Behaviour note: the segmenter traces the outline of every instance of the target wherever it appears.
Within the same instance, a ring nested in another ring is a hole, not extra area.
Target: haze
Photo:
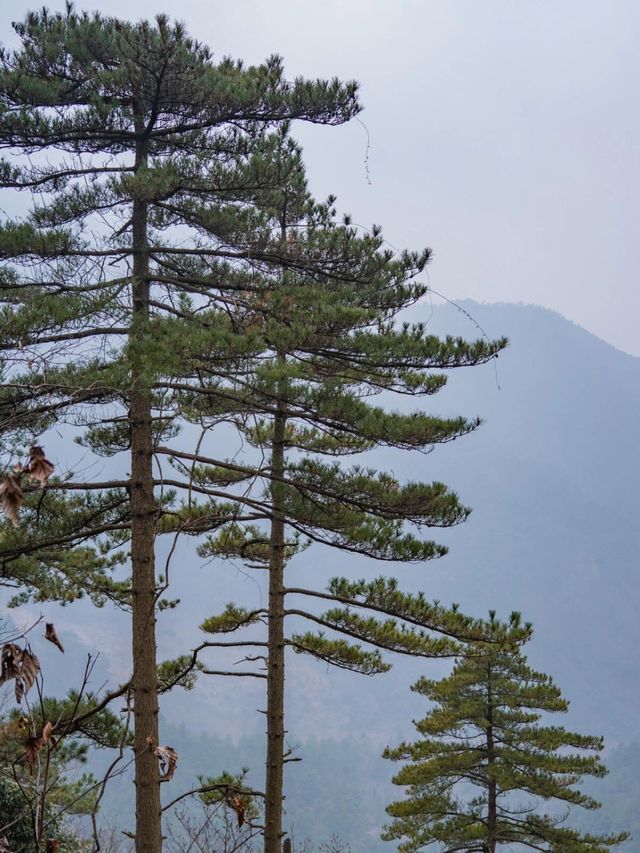
[[[225,2],[137,0],[104,0],[76,5],[125,18],[152,17],[161,11],[185,21],[191,33],[211,46],[215,53],[257,62],[273,52],[284,55],[289,76],[337,76],[360,80],[366,128],[356,121],[343,128],[299,128],[296,132],[305,145],[312,190],[319,196],[337,193],[339,208],[353,212],[356,223],[382,223],[388,240],[396,247],[430,245],[436,252],[429,274],[433,288],[449,298],[534,303],[552,308],[623,350],[640,356],[637,321],[640,305],[636,257],[639,185],[638,155],[640,115],[636,107],[640,6],[631,0],[515,3],[504,0],[460,0],[444,3],[415,0],[324,0],[236,0]],[[7,46],[16,42],[9,21],[42,4],[17,0],[1,15],[0,41]],[[49,9],[62,10],[63,0],[51,0]]]

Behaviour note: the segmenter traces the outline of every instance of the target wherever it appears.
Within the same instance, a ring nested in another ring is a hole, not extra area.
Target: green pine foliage
[[[6,582],[20,587],[18,597],[69,601],[83,594],[133,608],[134,684],[136,739],[137,797],[154,794],[147,829],[138,833],[140,849],[153,849],[160,841],[158,771],[145,737],[156,737],[158,676],[152,611],[174,603],[161,597],[169,581],[156,577],[152,556],[155,536],[198,536],[200,557],[238,558],[269,575],[269,605],[257,613],[233,604],[203,625],[210,635],[267,624],[268,720],[281,727],[270,732],[268,768],[283,760],[283,716],[272,703],[283,686],[285,648],[368,675],[386,670],[381,651],[428,657],[454,656],[468,640],[494,640],[481,621],[399,591],[393,580],[333,581],[328,590],[286,588],[285,565],[313,542],[385,562],[423,562],[446,553],[427,531],[464,522],[469,510],[443,483],[402,482],[390,472],[372,469],[357,455],[379,448],[421,452],[464,436],[479,426],[479,418],[443,418],[424,408],[452,370],[493,360],[507,342],[434,337],[423,324],[406,323],[403,314],[428,292],[423,277],[430,250],[393,252],[376,225],[368,231],[338,217],[333,197],[320,203],[308,193],[301,151],[289,133],[293,119],[329,125],[347,121],[360,111],[355,83],[287,80],[278,57],[252,68],[227,59],[215,63],[209,50],[162,16],[136,25],[68,9],[63,13],[34,12],[16,27],[21,47],[0,57],[0,188],[29,193],[33,202],[24,217],[0,219],[0,347],[4,356],[0,416],[7,472],[17,453],[50,427],[68,423],[84,447],[105,457],[127,454],[131,476],[104,482],[86,482],[72,472],[58,472],[44,486],[24,490],[18,524],[0,526],[0,564]],[[280,849],[281,834],[272,810],[281,797],[267,778],[266,853]],[[219,458],[217,436],[232,427],[249,449],[244,460]],[[161,688],[180,683],[192,687],[180,656],[160,668]],[[179,431],[184,424],[196,425],[199,436],[190,453]],[[116,572],[131,546],[132,581]],[[305,629],[284,633],[289,616],[306,621]]]
[[[6,840],[9,850],[20,850],[24,853],[37,853],[37,848],[34,842],[33,823],[33,818],[29,808],[25,806],[25,796],[19,785],[11,779],[9,774],[3,774],[0,778],[0,826],[8,828],[1,834]],[[50,838],[60,840],[66,845],[64,849],[72,853],[81,853],[83,845],[80,839],[76,837],[66,824],[63,818],[55,819],[55,807],[47,809],[45,820],[47,827],[47,833]]]
[[[226,59],[214,63],[210,50],[165,17],[135,25],[97,14],[77,12],[70,5],[64,13],[33,12],[15,26],[21,47],[0,52],[0,149],[7,153],[0,163],[0,188],[30,195],[33,203],[25,217],[0,220],[0,349],[3,357],[0,396],[0,428],[7,467],[51,426],[66,422],[86,428],[76,439],[99,455],[111,456],[130,450],[131,434],[127,413],[133,373],[152,389],[152,430],[156,444],[175,437],[180,409],[166,385],[193,374],[213,354],[226,370],[229,357],[253,345],[235,332],[224,308],[241,287],[251,287],[253,259],[279,257],[264,215],[254,202],[255,193],[278,182],[272,153],[280,137],[272,129],[295,118],[321,124],[341,124],[360,111],[355,82],[286,80],[281,60],[275,56],[255,68]],[[128,492],[115,493],[99,483],[81,483],[68,472],[26,503],[24,533],[1,532],[0,559],[5,579],[21,589],[19,598],[70,600],[89,593],[98,604],[110,596],[122,605],[127,591],[110,577],[122,560],[116,552],[132,523]],[[148,279],[153,289],[146,319],[134,322],[132,209],[136,203],[147,206]],[[144,164],[134,162],[141,140],[145,145]],[[159,512],[158,532],[169,528]],[[83,554],[74,556],[68,546],[81,546]],[[61,528],[55,536],[49,528],[51,519]],[[80,560],[84,567],[85,589],[78,568]]]
[[[467,656],[458,661],[449,676],[439,681],[422,678],[411,688],[431,703],[427,715],[415,723],[420,739],[385,750],[384,757],[406,763],[392,781],[406,788],[405,798],[391,804],[387,810],[393,820],[382,835],[385,840],[400,841],[398,849],[404,853],[421,850],[494,852],[498,848],[514,846],[553,853],[602,853],[623,842],[628,834],[589,835],[564,825],[572,805],[593,811],[600,804],[577,787],[584,777],[603,777],[607,772],[598,754],[603,748],[603,738],[577,734],[557,725],[547,723],[547,715],[567,712],[568,703],[550,677],[531,668],[519,647],[488,645],[469,647]],[[511,625],[520,625],[515,613]]]
[[[447,552],[423,533],[430,528],[449,527],[464,521],[469,511],[443,483],[402,482],[392,474],[344,458],[382,447],[421,452],[468,434],[479,425],[479,419],[441,418],[422,409],[421,402],[444,386],[446,369],[483,363],[496,357],[506,341],[438,340],[421,325],[404,323],[400,315],[427,292],[421,279],[430,251],[396,253],[388,249],[378,226],[367,231],[338,220],[333,198],[321,205],[308,194],[300,149],[283,129],[275,155],[280,181],[273,190],[255,195],[275,241],[273,256],[255,267],[251,287],[236,293],[230,323],[243,348],[234,343],[234,369],[222,370],[217,352],[200,359],[192,381],[167,386],[183,396],[182,412],[200,425],[201,435],[195,453],[168,453],[184,488],[209,497],[219,511],[219,527],[199,547],[200,556],[237,558],[253,569],[268,571],[268,604],[255,615],[267,626],[266,638],[239,640],[237,646],[267,647],[267,655],[252,655],[245,659],[267,670],[252,673],[267,680],[267,770],[265,816],[265,852],[280,851],[284,754],[284,678],[287,648],[344,669],[372,676],[389,668],[382,651],[425,657],[449,657],[461,652],[461,641],[486,638],[485,625],[450,608],[427,604],[423,597],[399,593],[394,580],[352,585],[339,577],[324,591],[314,587],[287,588],[286,567],[305,548],[316,543],[385,562],[424,562]],[[242,459],[214,458],[216,426],[231,423],[248,449]],[[227,630],[228,621],[222,613],[201,626],[210,636]],[[419,400],[409,412],[393,400]],[[204,646],[232,646],[234,642],[211,639]],[[294,629],[290,617],[308,623],[302,631]],[[317,612],[318,601],[330,604],[325,612]]]
[[[97,709],[97,699],[89,692],[83,695],[71,690],[63,699],[41,696],[26,716],[21,709],[14,709],[0,720],[0,837],[4,836],[11,850],[33,851],[40,850],[45,839],[61,839],[62,849],[71,852],[85,850],[85,844],[74,834],[70,821],[71,817],[92,814],[102,782],[84,768],[97,750],[113,748],[129,740],[118,717],[105,708]],[[51,740],[41,743],[43,729],[48,722],[56,724]],[[78,723],[70,734],[63,734],[68,722],[77,719]],[[39,835],[40,845],[34,841]]]
[[[496,357],[506,342],[434,338],[422,324],[407,324],[399,316],[427,292],[420,278],[431,251],[392,253],[378,227],[365,231],[339,219],[332,199],[320,204],[309,195],[300,148],[284,131],[272,153],[280,175],[278,188],[254,195],[281,253],[254,270],[251,288],[237,293],[232,323],[235,337],[244,342],[233,371],[221,371],[216,358],[202,359],[190,384],[182,383],[183,413],[213,433],[220,422],[231,423],[250,449],[243,458],[221,459],[207,453],[216,444],[206,435],[195,454],[175,453],[169,458],[179,474],[189,475],[196,491],[209,497],[219,511],[220,527],[199,546],[200,556],[238,558],[254,568],[273,570],[273,531],[270,520],[277,515],[286,530],[279,554],[285,564],[314,542],[386,562],[423,562],[443,555],[447,548],[419,534],[426,529],[452,526],[465,520],[470,511],[444,483],[401,482],[391,473],[348,460],[377,447],[424,451],[469,433],[479,425],[479,419],[441,418],[422,409],[421,403],[444,386],[449,368],[480,364]],[[344,605],[319,613],[292,604],[287,614],[306,617],[320,628],[313,641],[309,631],[286,640],[294,649],[355,670],[360,648],[362,673],[382,671],[380,663],[361,648],[362,643],[393,651],[437,657],[457,654],[456,638],[482,638],[483,625],[451,609],[399,592],[395,581],[386,579],[355,585],[337,577],[327,590],[282,588],[283,600],[288,594]],[[410,412],[393,405],[393,398],[420,401]],[[213,618],[202,625],[205,632],[215,633],[218,622]],[[195,305],[190,316],[195,323],[203,319]],[[345,640],[356,641],[347,660]],[[274,458],[279,451],[282,455],[281,470]],[[359,617],[357,609],[371,611]]]
[[[281,139],[280,129],[293,119],[328,125],[344,123],[360,110],[354,82],[287,80],[279,57],[251,67],[228,59],[214,61],[211,52],[164,16],[137,24],[75,11],[70,4],[63,13],[35,12],[14,27],[21,43],[16,51],[0,51],[0,189],[30,194],[31,204],[24,216],[0,218],[0,347],[3,357],[0,421],[7,473],[16,462],[17,449],[38,443],[43,430],[62,424],[92,451],[105,456],[127,453],[129,475],[120,480],[84,482],[75,472],[58,472],[32,494],[25,473],[12,474],[1,500],[9,520],[0,533],[0,564],[6,583],[21,587],[17,596],[69,600],[88,593],[98,604],[109,598],[132,610],[133,676],[138,849],[152,851],[161,845],[159,778],[156,758],[147,747],[147,737],[158,743],[157,673],[154,612],[173,603],[161,597],[167,581],[157,577],[154,561],[155,537],[218,530],[238,507],[226,497],[221,507],[195,505],[191,497],[215,497],[192,480],[166,479],[158,460],[179,431],[181,420],[197,418],[198,378],[204,366],[228,375],[242,357],[260,352],[264,342],[234,322],[245,292],[252,292],[256,265],[296,265],[297,261],[271,232],[269,216],[254,197],[279,185],[279,165],[273,154]],[[131,579],[111,575],[128,556],[130,546]],[[209,411],[228,412],[227,400],[217,397]],[[253,519],[250,511],[238,514],[238,523]],[[220,472],[206,471],[203,476],[220,481]]]

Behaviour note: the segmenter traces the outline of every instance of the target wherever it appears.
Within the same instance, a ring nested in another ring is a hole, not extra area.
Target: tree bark
[[[492,775],[495,764],[495,748],[493,728],[493,697],[491,681],[491,664],[488,668],[487,691],[487,717],[488,725],[486,731],[487,763],[488,777],[488,805],[487,828],[487,847],[488,853],[495,853],[497,841],[497,789],[496,782]]]
[[[267,709],[267,750],[266,767],[264,853],[281,853],[283,797],[284,742],[284,687],[285,683],[284,660],[284,591],[285,527],[282,512],[282,478],[284,474],[284,445],[286,421],[281,397],[278,401],[278,410],[274,418],[274,430],[272,444],[271,471],[275,479],[272,483],[272,511],[269,571]]]
[[[160,853],[162,846],[159,764],[147,741],[148,737],[158,746],[158,701],[155,623],[156,615],[155,560],[154,556],[156,508],[154,496],[152,462],[153,447],[151,401],[148,378],[140,354],[148,328],[150,295],[147,226],[147,203],[135,197],[133,204],[132,224],[133,240],[133,315],[130,336],[132,359],[132,382],[130,398],[131,472],[130,496],[131,500],[132,636],[134,722],[136,820],[135,843],[136,853]],[[148,158],[148,145],[142,134],[136,144],[135,172],[146,167]]]

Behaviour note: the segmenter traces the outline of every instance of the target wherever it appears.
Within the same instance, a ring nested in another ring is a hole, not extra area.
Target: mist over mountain
[[[638,618],[640,531],[637,521],[640,450],[637,433],[640,411],[640,360],[617,350],[556,314],[534,306],[461,304],[490,335],[508,334],[511,346],[497,362],[497,374],[489,367],[456,374],[436,403],[442,410],[481,414],[487,422],[473,435],[435,453],[427,460],[429,476],[439,477],[456,489],[475,510],[466,524],[442,537],[452,549],[435,569],[434,592],[445,600],[453,597],[465,609],[477,614],[492,606],[502,613],[515,608],[534,623],[535,636],[530,646],[531,662],[553,675],[572,702],[570,723],[607,736],[610,742],[638,736],[638,725],[631,709],[637,707],[640,666],[636,652],[640,635]],[[438,332],[449,330],[469,334],[469,320],[452,307],[437,310],[431,323]]]
[[[478,337],[480,326],[489,337],[509,336],[510,345],[497,361],[482,367],[452,371],[446,388],[429,401],[429,408],[439,414],[480,415],[485,421],[475,433],[426,454],[374,453],[366,461],[406,479],[443,480],[474,510],[465,524],[433,535],[451,548],[446,558],[418,566],[379,565],[314,545],[294,559],[288,570],[290,585],[318,585],[336,575],[373,578],[381,574],[397,575],[403,588],[424,591],[430,599],[459,603],[463,611],[478,617],[495,608],[501,617],[516,609],[535,624],[535,637],[528,647],[531,664],[552,675],[572,703],[566,726],[606,736],[609,746],[640,739],[636,710],[640,699],[640,620],[638,477],[640,470],[640,360],[619,351],[559,315],[535,306],[462,302],[459,307],[418,305],[411,318],[425,321],[434,333]],[[287,678],[288,727],[291,746],[323,741],[356,738],[370,742],[373,765],[366,773],[389,779],[394,769],[377,757],[381,746],[412,735],[411,720],[425,711],[408,687],[419,675],[445,673],[448,665],[396,658],[390,674],[370,679],[325,668],[305,657],[292,655]],[[198,623],[232,600],[245,606],[262,605],[265,579],[237,563],[216,561],[203,566],[189,540],[180,542],[172,561],[170,597],[180,597],[181,604],[159,616],[160,655],[173,658],[203,641]],[[201,678],[193,693],[178,692],[164,700],[163,713],[185,746],[201,732],[229,743],[262,735],[263,683],[253,679]],[[81,653],[98,650],[102,654],[92,687],[126,678],[130,659],[127,617],[107,607],[98,611],[83,602],[64,608],[52,605],[22,607],[14,616],[19,622],[42,610],[57,623],[74,660],[73,680],[69,658],[48,654],[48,684],[77,686]],[[220,751],[213,749],[197,772],[220,773]],[[305,763],[289,767],[290,790],[297,789],[305,772]],[[234,657],[210,656],[207,662],[220,669],[233,665],[239,654]],[[234,453],[234,436],[227,435],[220,453]],[[71,453],[61,442],[50,455]],[[252,766],[259,768],[263,756],[256,754]]]
[[[459,602],[464,611],[480,617],[493,607],[503,616],[516,609],[535,624],[535,636],[528,649],[532,663],[553,675],[572,702],[569,723],[606,735],[612,743],[635,738],[639,727],[632,712],[640,700],[639,621],[637,617],[640,600],[638,497],[640,398],[640,360],[619,351],[554,312],[531,306],[462,302],[459,307],[418,305],[412,315],[427,322],[435,334],[480,335],[469,314],[490,338],[507,334],[511,344],[498,360],[482,367],[451,371],[448,386],[427,403],[438,414],[480,415],[485,421],[475,433],[425,454],[390,451],[370,455],[366,461],[408,479],[443,480],[474,510],[465,525],[432,533],[451,550],[445,558],[417,566],[383,565],[314,545],[297,557],[289,567],[290,585],[318,584],[340,573],[352,577],[396,574],[405,589],[423,589],[430,598]],[[422,672],[445,671],[441,664],[397,658],[391,674],[370,679],[327,669],[302,656],[292,656],[288,680],[289,725],[295,739],[315,735],[340,738],[354,726],[380,742],[395,732],[410,732],[410,719],[420,708],[407,686]],[[170,597],[179,597],[182,604],[160,616],[160,651],[169,658],[201,642],[200,622],[232,600],[250,607],[264,602],[264,578],[238,563],[217,561],[203,565],[189,540],[182,540],[172,561]],[[194,726],[211,727],[219,734],[261,731],[262,686],[233,679],[202,679],[195,693],[169,698],[164,713],[178,721],[187,706]],[[88,605],[73,605],[60,616],[88,649],[98,645],[115,679],[128,675],[127,617],[107,609],[97,612]],[[226,436],[219,453],[234,452],[233,436]]]

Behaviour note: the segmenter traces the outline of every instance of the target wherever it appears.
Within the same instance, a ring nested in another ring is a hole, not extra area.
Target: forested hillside
[[[635,652],[640,641],[638,560],[640,533],[636,520],[636,474],[640,453],[635,431],[640,415],[640,360],[618,351],[556,314],[536,307],[462,304],[490,336],[503,329],[511,345],[494,365],[455,374],[434,404],[438,411],[477,413],[486,421],[472,436],[409,460],[390,454],[382,459],[400,476],[447,479],[473,511],[467,523],[439,535],[451,547],[448,556],[421,566],[396,568],[402,582],[444,602],[457,601],[465,611],[481,617],[492,607],[503,613],[518,609],[535,624],[535,636],[528,653],[534,663],[554,676],[572,702],[573,724],[605,734],[612,743],[634,740],[637,723],[629,711],[640,700],[640,663]],[[389,675],[358,679],[293,655],[296,676],[291,691],[292,736],[325,735],[338,739],[355,730],[382,743],[390,726],[404,728],[416,705],[406,688],[426,664],[399,660]],[[260,579],[237,564],[206,562],[185,548],[173,581],[182,604],[161,616],[160,649],[164,656],[202,641],[197,625],[222,603],[241,592],[255,602],[261,601]],[[165,712],[178,720],[188,706],[192,725],[204,729],[214,718],[217,733],[233,735],[241,729],[260,732],[262,719],[252,709],[260,707],[261,686],[202,677],[195,694],[171,696]],[[61,624],[88,650],[97,641],[114,680],[126,675],[127,621],[117,612],[96,613],[80,604],[60,611]],[[319,582],[340,573],[359,578],[365,562],[356,556],[340,557],[319,547],[301,554],[292,564],[293,583],[312,575]],[[467,317],[451,307],[431,309],[423,304],[414,309],[438,332],[475,330]],[[399,716],[397,703],[406,699],[410,711]],[[74,450],[61,445],[57,452],[72,457]]]
[[[466,611],[481,617],[492,607],[503,613],[519,608],[536,625],[529,658],[555,677],[572,703],[569,723],[586,731],[605,734],[610,749],[640,737],[640,728],[632,711],[639,702],[638,621],[640,531],[636,523],[636,482],[640,450],[635,434],[640,412],[640,361],[618,351],[557,315],[534,306],[461,304],[490,337],[504,331],[511,343],[496,365],[456,374],[438,400],[438,411],[480,414],[486,421],[474,435],[410,462],[388,456],[385,460],[399,476],[413,476],[417,465],[423,478],[446,478],[474,510],[467,523],[442,535],[451,548],[446,558],[420,567],[397,569],[406,585],[446,602],[459,601]],[[334,826],[357,850],[376,850],[370,837],[365,848],[356,846],[365,825],[370,831],[384,819],[383,806],[391,797],[391,767],[379,757],[382,747],[406,735],[422,707],[408,687],[420,674],[446,672],[446,664],[397,661],[389,675],[356,678],[296,656],[291,660],[289,739],[307,763],[290,765],[288,808],[297,832],[314,837]],[[258,746],[264,720],[256,710],[264,707],[261,686],[202,676],[194,692],[171,696],[164,710],[174,725],[183,725],[174,738],[195,759],[190,775],[262,764]],[[257,602],[261,594],[257,579],[236,566],[204,564],[187,551],[180,564],[185,579],[176,578],[182,604],[162,616],[161,647],[164,653],[199,642],[198,624],[219,603],[252,589]],[[63,610],[58,617],[75,653],[100,645],[104,674],[122,678],[126,667],[126,635],[117,612],[94,614],[80,604]],[[610,751],[611,776],[594,784],[594,794],[606,800],[604,811],[588,816],[585,827],[632,829],[637,790],[632,784],[636,747]],[[310,571],[318,580],[342,573],[358,578],[362,566],[356,557],[340,561],[320,549],[301,554],[293,565],[299,579]],[[467,316],[454,308],[421,305],[415,310],[439,332],[477,332]],[[313,796],[311,810],[295,799],[301,786]],[[332,773],[332,762],[342,762],[343,772]],[[345,790],[332,798],[337,779]]]
[[[351,847],[352,853],[381,853],[394,850],[394,845],[380,841],[379,828],[389,820],[384,807],[398,794],[390,780],[394,768],[380,757],[379,750],[362,737],[339,740],[312,737],[299,744],[298,755],[304,756],[303,763],[289,778],[286,805],[288,822],[292,830],[292,836],[299,844],[308,838],[317,846],[335,836]],[[603,803],[602,809],[593,812],[574,809],[571,824],[591,833],[617,832],[622,826],[632,832],[632,838],[618,849],[623,853],[640,853],[640,743],[616,747],[604,756],[611,773],[604,779],[585,784],[585,789]],[[259,780],[264,747],[259,736],[245,737],[235,741],[205,733],[193,734],[185,725],[177,726],[166,724],[167,739],[180,751],[181,760],[197,774],[205,775],[223,767],[233,771],[245,766],[250,768],[248,779]],[[103,813],[107,824],[120,826],[125,815],[129,821],[133,816],[129,780],[123,780],[120,784],[112,786],[105,800]],[[189,788],[188,780],[181,780],[179,790]],[[391,743],[399,742],[398,736],[388,738]]]

